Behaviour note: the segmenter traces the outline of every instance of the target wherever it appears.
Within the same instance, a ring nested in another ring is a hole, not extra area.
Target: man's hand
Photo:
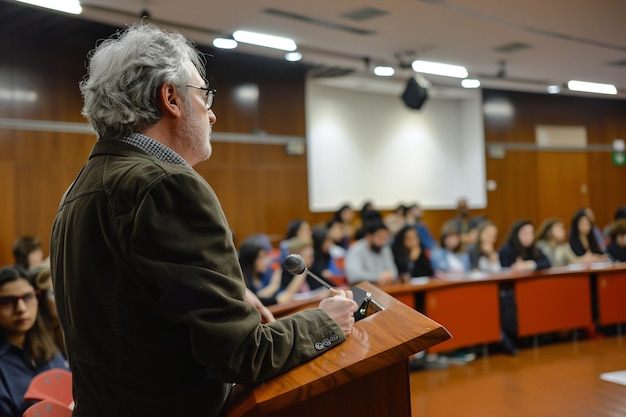
[[[326,312],[337,324],[342,330],[345,336],[349,336],[352,332],[355,321],[353,314],[359,308],[353,299],[352,290],[332,289],[331,292],[332,296],[321,301],[319,305],[319,308]]]
[[[266,306],[264,306],[257,296],[253,293],[250,289],[246,288],[245,295],[245,301],[257,309],[260,313],[262,317],[262,323],[270,323],[276,321],[275,317],[273,315]]]

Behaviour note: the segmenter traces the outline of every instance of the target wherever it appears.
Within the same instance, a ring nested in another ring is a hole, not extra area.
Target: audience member
[[[368,226],[373,223],[384,223],[381,213],[375,209],[372,202],[368,200],[363,206],[360,212],[359,225],[356,231],[354,236],[356,240],[360,240],[366,235]]]
[[[406,210],[406,224],[413,225],[416,229],[419,235],[421,243],[426,250],[431,250],[436,246],[436,242],[432,236],[428,228],[422,219],[423,215],[423,212],[419,204],[415,203],[408,206]]]
[[[430,257],[431,263],[436,275],[439,276],[449,273],[457,274],[470,272],[471,266],[469,256],[461,239],[461,235],[457,226],[451,223],[448,223],[443,226],[440,237],[440,246],[435,248],[431,252]]]
[[[282,293],[287,293],[289,298],[293,298],[293,294],[312,291],[322,287],[322,284],[307,274],[303,273],[298,275],[293,275],[283,269],[281,288]],[[314,248],[312,239],[303,239],[296,237],[289,240],[289,254],[295,254],[300,255],[303,259],[307,269],[311,270],[314,262]],[[333,284],[324,277],[317,275],[328,284],[332,286]]]
[[[338,220],[332,217],[325,225],[327,232],[327,237],[332,240],[334,247],[341,248],[344,252],[350,245],[350,239],[346,240],[346,237],[344,233],[344,225]]]
[[[485,220],[478,225],[477,230],[477,239],[475,244],[470,247],[468,251],[472,270],[488,272],[499,272],[502,268],[499,257],[498,251],[495,246],[497,239],[498,229],[491,221]]]
[[[386,215],[383,219],[383,221],[392,236],[394,236],[406,223],[406,213],[407,207],[403,204],[399,204],[394,211]]]
[[[391,246],[395,264],[397,268],[401,281],[407,282],[413,277],[429,277],[435,275],[425,248],[422,244],[418,233],[414,226],[406,225],[398,231]]]
[[[37,236],[21,236],[14,241],[13,248],[13,253],[15,261],[15,265],[23,268],[28,271],[29,269],[38,265],[44,262],[44,254],[40,240]]]
[[[535,231],[534,226],[530,220],[522,220],[514,223],[512,227],[507,240],[503,246],[499,249],[499,254],[501,265],[514,271],[526,272],[549,268],[551,266],[549,260],[543,252],[536,246],[535,239]]]
[[[269,254],[271,247],[269,240],[266,235],[256,234],[248,237],[241,243],[238,254],[238,258],[246,285],[261,301],[265,305],[271,305],[288,301],[285,297],[280,297],[280,302],[277,294],[281,288],[282,268],[279,266],[272,269],[270,265],[271,259]]]
[[[279,243],[279,247],[281,256],[280,260],[282,261],[289,253],[289,243],[290,239],[297,238],[305,240],[311,240],[311,228],[308,222],[302,219],[296,219],[291,221],[288,225],[285,237],[285,239]]]
[[[261,315],[267,311],[253,293],[246,289],[230,228],[215,193],[193,166],[209,158],[212,152],[210,136],[216,117],[211,108],[215,92],[208,85],[201,53],[179,33],[149,24],[136,24],[97,44],[96,50],[89,54],[88,73],[80,85],[84,102],[83,113],[99,137],[86,164],[63,197],[52,228],[50,257],[56,300],[73,374],[75,416],[222,416],[223,406],[234,383],[258,384],[320,355],[347,339],[352,331],[357,307],[349,292],[334,289],[333,296],[320,301],[319,308],[302,311],[263,325]]]
[[[606,248],[605,237],[601,230],[597,227],[594,213],[590,207],[585,207],[583,209],[587,217],[592,225],[592,230],[599,248],[602,253],[606,253]]]
[[[349,204],[344,204],[335,212],[333,216],[329,222],[328,228],[330,229],[330,223],[334,220],[338,222],[342,225],[342,236],[340,240],[334,238],[336,244],[340,245],[346,250],[351,244],[355,234],[354,219],[354,211]]]
[[[616,221],[622,219],[626,219],[626,205],[622,205],[617,208],[614,214],[614,216],[613,221]],[[609,237],[610,233],[610,230],[613,225],[613,222],[611,222],[603,229],[603,233],[605,237]]]
[[[542,251],[536,246],[534,225],[528,220],[521,220],[513,224],[506,242],[501,247],[499,253],[500,261],[502,266],[518,272],[529,272],[551,267],[550,261]],[[500,311],[500,318],[502,333],[499,348],[505,352],[514,355],[518,354],[518,348],[514,341],[517,336],[517,311],[515,299],[515,287],[510,283],[504,282],[499,285]]]
[[[572,219],[569,236],[569,243],[572,250],[577,256],[581,256],[588,252],[598,254],[604,254],[597,240],[594,230],[594,226],[585,209],[580,209],[575,214]]]
[[[396,280],[398,276],[398,272],[394,262],[393,255],[390,248],[387,243],[389,238],[389,232],[382,221],[369,223],[365,231],[365,236],[351,245],[346,254],[345,263],[346,275],[349,282],[356,283],[363,281],[367,281],[374,282],[378,284],[387,284]]]
[[[331,284],[333,277],[345,277],[345,272],[343,267],[343,263],[346,251],[343,247],[336,245],[329,233],[330,229],[327,229],[325,225],[320,225],[313,228],[312,235],[314,255],[314,259],[312,264],[309,269],[316,275],[325,279]],[[316,288],[320,285],[317,281],[313,282],[309,281],[312,289]]]
[[[549,259],[551,266],[563,266],[574,263],[587,262],[591,262],[603,259],[595,254],[587,252],[581,256],[577,256],[571,248],[567,240],[565,225],[561,219],[552,218],[544,221],[537,232],[537,246]]]
[[[626,219],[621,219],[614,221],[609,231],[610,241],[607,250],[609,257],[615,261],[626,262]]]
[[[476,229],[482,218],[472,217],[470,214],[468,203],[466,198],[460,198],[457,202],[457,215],[454,219],[449,219],[447,223],[455,227],[460,232],[461,241],[465,244],[471,244],[475,243],[476,237]]]
[[[39,292],[38,296],[39,314],[43,324],[49,330],[54,341],[57,347],[63,356],[67,357],[63,335],[58,315],[54,293],[50,267],[49,263],[45,262],[30,272],[31,278],[34,278],[35,289]]]
[[[38,315],[38,302],[34,286],[25,271],[19,267],[5,267],[0,269],[0,416],[7,417],[21,417],[29,404],[25,404],[23,397],[33,378],[43,371],[55,368],[67,369],[66,363],[43,324]]]

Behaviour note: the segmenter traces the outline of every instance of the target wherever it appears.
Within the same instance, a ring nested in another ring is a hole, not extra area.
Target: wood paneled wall
[[[216,190],[238,241],[251,233],[266,232],[276,241],[282,237],[289,221],[295,218],[304,218],[313,224],[327,220],[332,213],[311,213],[308,209],[307,166],[306,155],[288,155],[282,145],[213,142],[214,151],[211,159],[195,167]],[[13,263],[11,248],[16,235],[37,234],[44,241],[46,254],[51,225],[61,196],[84,162],[95,140],[93,136],[85,134],[0,129],[0,189],[3,193],[0,208],[0,265]],[[0,118],[74,122],[84,122],[80,114],[81,100],[77,85],[84,74],[85,56],[104,32],[113,33],[115,29],[90,23],[91,32],[71,39],[58,35],[44,39],[28,36],[28,28],[19,29],[24,33],[13,33],[12,41],[0,44],[0,90],[37,93],[36,101],[0,100]],[[214,110],[217,116],[215,131],[247,133],[263,131],[273,135],[305,136],[304,70],[301,65],[239,55],[235,53],[210,51],[216,55],[207,62],[211,83],[218,91]],[[508,100],[515,109],[515,117],[507,121],[485,119],[485,142],[530,143],[534,141],[535,124],[582,125],[587,126],[590,143],[606,144],[617,138],[626,138],[626,105],[624,101],[588,99],[492,91],[484,91],[485,100],[498,97]],[[537,152],[533,150],[507,151],[504,159],[487,158],[487,178],[497,181],[497,190],[488,193],[488,208],[474,213],[487,215],[501,228],[501,239],[513,220],[524,217],[540,222],[537,198],[542,182],[538,175]],[[584,152],[587,159],[589,200],[601,226],[609,221],[617,205],[626,203],[625,168],[612,166],[608,152]],[[235,90],[244,83],[258,86],[259,98],[256,105],[243,105],[234,98]],[[449,211],[426,211],[424,219],[436,236],[444,222],[455,214]],[[559,207],[559,197],[554,196],[555,215],[571,215],[577,207]]]
[[[561,217],[568,226],[576,210],[580,208],[583,201],[594,211],[597,223],[601,229],[611,221],[617,206],[626,204],[626,167],[613,166],[610,152],[606,150],[614,139],[626,138],[626,101],[618,100],[484,90],[483,103],[497,102],[510,104],[511,117],[505,118],[485,115],[484,120],[486,148],[495,143],[503,144],[505,154],[503,159],[493,158],[487,151],[486,160],[487,179],[496,181],[497,189],[488,193],[488,206],[484,213],[499,226],[501,240],[505,239],[511,224],[518,219],[531,219],[537,226],[548,217]],[[587,132],[588,148],[576,151],[548,151],[533,149],[535,141],[535,128],[539,125],[584,126]],[[556,185],[552,178],[560,178]]]

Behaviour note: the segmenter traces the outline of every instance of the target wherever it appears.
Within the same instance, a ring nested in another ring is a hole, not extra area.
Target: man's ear
[[[162,109],[163,117],[182,117],[182,112],[183,98],[182,98],[172,83],[165,83],[159,88],[158,92],[157,101]]]

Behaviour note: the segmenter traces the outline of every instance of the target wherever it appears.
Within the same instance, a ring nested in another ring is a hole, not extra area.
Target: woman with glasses
[[[46,370],[57,368],[67,369],[65,361],[38,316],[38,301],[35,289],[27,275],[21,268],[13,267],[0,268],[0,416],[7,417],[21,417],[28,404],[24,404],[23,397],[33,377]]]

